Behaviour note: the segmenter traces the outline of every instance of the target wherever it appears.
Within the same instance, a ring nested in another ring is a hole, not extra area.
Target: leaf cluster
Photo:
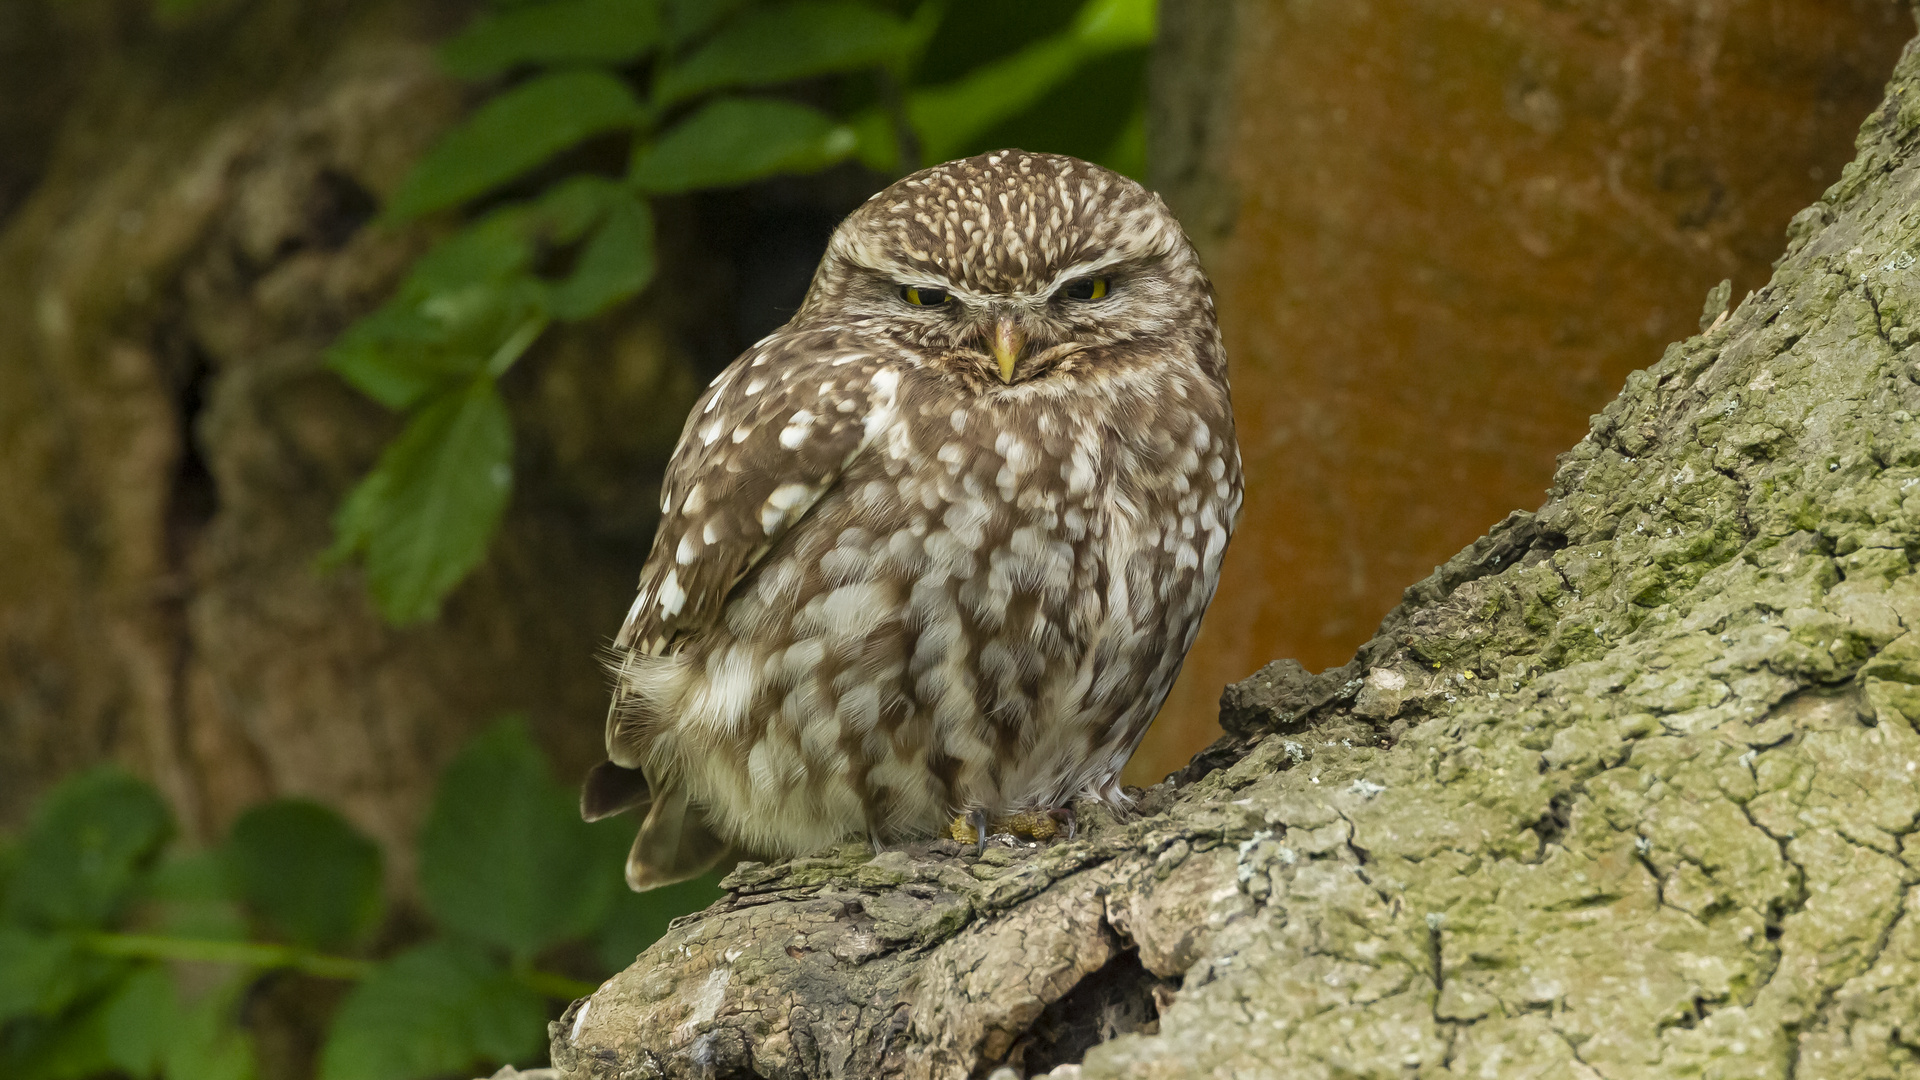
[[[558,952],[598,977],[624,966],[678,914],[705,904],[716,894],[711,882],[695,882],[667,894],[628,894],[619,877],[629,827],[579,822],[571,790],[554,783],[522,725],[508,719],[477,738],[444,771],[420,838],[419,890],[434,930],[404,942],[376,940],[386,918],[380,849],[328,806],[292,799],[264,803],[243,814],[216,848],[195,851],[176,843],[170,813],[152,787],[110,767],[71,778],[45,797],[25,834],[0,857],[0,1075],[15,1080],[65,1080],[109,1074],[172,1080],[250,1080],[258,1066],[246,1010],[250,991],[284,971],[354,983],[333,1017],[317,1064],[320,1080],[408,1080],[539,1058],[553,1002],[589,992],[593,984],[541,969]]]
[[[440,50],[447,71],[491,87],[482,104],[433,146],[388,200],[381,217],[389,226],[431,215],[465,220],[414,265],[390,300],[348,329],[328,353],[330,366],[359,390],[409,419],[336,513],[329,566],[359,559],[382,615],[397,625],[432,619],[447,593],[482,561],[511,494],[513,433],[498,382],[553,323],[587,319],[637,296],[655,276],[654,199],[857,162],[882,177],[988,146],[997,137],[1103,159],[1123,171],[1138,172],[1143,154],[1143,53],[1154,32],[1155,0],[1059,0],[1049,3],[876,0],[521,0],[487,9]]]

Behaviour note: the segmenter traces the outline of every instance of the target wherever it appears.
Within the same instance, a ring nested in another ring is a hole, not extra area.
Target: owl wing
[[[679,635],[717,620],[730,590],[832,486],[847,467],[890,423],[897,409],[898,373],[884,350],[844,329],[775,334],[745,353],[718,376],[693,407],[663,482],[662,515],[634,602],[615,641],[615,649],[657,656]]]

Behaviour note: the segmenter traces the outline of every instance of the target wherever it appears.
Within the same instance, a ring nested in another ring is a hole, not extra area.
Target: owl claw
[[[1046,812],[1047,816],[1059,823],[1065,829],[1065,840],[1070,841],[1077,836],[1077,816],[1071,805],[1052,808]]]
[[[989,820],[985,810],[977,808],[968,812],[966,816],[968,823],[973,830],[977,839],[976,844],[976,857],[983,855],[987,843]]]
[[[1070,805],[1044,810],[1024,810],[998,820],[991,819],[984,809],[970,810],[954,817],[948,828],[948,835],[957,842],[975,845],[976,855],[983,854],[989,835],[1006,835],[1011,839],[1034,841],[1071,840],[1077,836],[1077,815]]]

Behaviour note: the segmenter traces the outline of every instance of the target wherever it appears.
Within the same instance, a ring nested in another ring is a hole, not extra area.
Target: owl
[[[960,815],[980,824],[1028,812],[1060,812],[1081,795],[1123,805],[1118,776],[1173,682],[1212,595],[1242,500],[1242,474],[1210,285],[1187,238],[1161,199],[1128,178],[1071,157],[1005,150],[927,168],[880,191],[836,228],[798,314],[723,370],[692,409],[664,479],[658,530],[630,610],[609,651],[614,695],[605,733],[609,760],[590,773],[581,800],[586,818],[643,809],[626,876],[636,891],[695,877],[731,853],[783,858],[863,835],[879,847],[933,834]]]

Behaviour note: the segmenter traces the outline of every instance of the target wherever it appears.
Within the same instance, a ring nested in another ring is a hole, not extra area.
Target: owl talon
[[[976,857],[983,855],[986,846],[989,833],[989,819],[985,810],[976,808],[967,813],[966,818],[976,837]]]
[[[975,845],[977,854],[982,853],[990,836],[1003,835],[1014,841],[1072,840],[1077,834],[1077,816],[1071,805],[1044,810],[1023,810],[997,820],[991,819],[983,809],[970,810],[953,818],[948,828],[948,835],[956,842]]]
[[[1071,841],[1077,836],[1077,816],[1071,805],[1051,809],[1046,812],[1047,816],[1058,822],[1065,832],[1064,840]]]

